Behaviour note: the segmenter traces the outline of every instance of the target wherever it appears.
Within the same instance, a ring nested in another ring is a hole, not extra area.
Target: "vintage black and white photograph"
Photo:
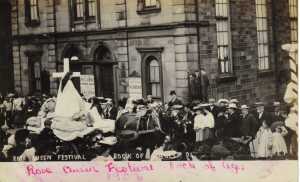
[[[298,160],[298,19],[298,0],[0,0],[0,162],[80,161],[194,161],[227,160]]]

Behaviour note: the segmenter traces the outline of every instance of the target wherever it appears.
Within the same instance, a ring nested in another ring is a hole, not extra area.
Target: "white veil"
[[[74,86],[71,80],[68,80],[62,92],[61,88],[62,86],[62,81],[60,81],[60,86],[59,86],[57,98],[55,110],[55,115],[59,117],[65,117],[70,118],[76,113],[78,113],[84,110],[85,110],[84,103],[84,101],[83,100]]]

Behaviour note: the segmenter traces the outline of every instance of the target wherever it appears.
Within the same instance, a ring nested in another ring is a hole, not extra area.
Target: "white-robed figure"
[[[71,80],[73,74],[69,72],[63,78],[60,83],[56,103],[55,112],[55,116],[52,123],[51,127],[55,135],[59,138],[65,141],[70,141],[75,139],[79,137],[82,137],[90,133],[95,130],[100,130],[105,133],[110,132],[114,132],[115,121],[113,120],[103,119],[96,111],[95,107],[90,108],[86,106],[89,105],[84,101],[77,91],[73,84]]]
[[[87,134],[93,130],[92,128],[88,128],[86,122],[85,115],[84,117],[86,111],[84,102],[74,86],[71,80],[72,76],[72,72],[69,72],[61,79],[57,96],[56,104],[55,109],[55,116],[52,123],[51,127],[55,135],[59,138],[65,141],[69,141],[73,140],[78,137],[82,137]]]

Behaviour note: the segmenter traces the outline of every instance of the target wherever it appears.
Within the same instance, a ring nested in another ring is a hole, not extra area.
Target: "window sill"
[[[231,74],[220,74],[216,79],[216,81],[219,85],[219,83],[223,83],[232,82],[237,80],[237,77]]]
[[[273,75],[273,71],[271,70],[258,70],[258,77],[261,78],[268,77]]]
[[[27,22],[25,25],[28,27],[38,27],[40,25],[40,21],[36,20],[34,20]]]
[[[94,18],[89,18],[84,21],[83,19],[81,20],[75,20],[74,23],[75,25],[84,24],[84,22],[88,24],[96,23],[96,19]]]
[[[74,22],[72,22],[76,25],[79,24],[83,24],[84,23],[83,19],[79,19],[81,20],[74,20]]]
[[[96,17],[94,16],[89,16],[91,17],[87,17],[85,22],[88,23],[96,23]]]
[[[150,8],[145,8],[141,10],[139,10],[138,9],[137,14],[142,15],[146,14],[159,13],[161,10],[161,8],[155,7],[148,7]]]

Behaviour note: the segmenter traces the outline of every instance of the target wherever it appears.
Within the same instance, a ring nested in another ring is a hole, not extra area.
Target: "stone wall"
[[[57,71],[57,63],[62,62],[63,51],[68,45],[73,44],[78,46],[83,54],[84,60],[93,61],[93,51],[99,43],[104,43],[111,51],[118,64],[118,73],[119,77],[118,90],[119,97],[126,97],[128,92],[127,87],[128,75],[134,70],[141,72],[141,55],[136,48],[152,48],[163,47],[162,61],[164,97],[166,99],[170,90],[176,90],[178,96],[185,100],[189,99],[188,82],[188,73],[192,73],[200,67],[205,69],[209,76],[210,81],[209,96],[218,99],[223,97],[240,99],[243,103],[252,103],[259,99],[265,101],[271,101],[275,99],[279,99],[284,88],[277,81],[282,76],[275,76],[281,74],[288,66],[284,63],[287,56],[280,48],[281,44],[289,42],[290,37],[289,24],[287,20],[288,12],[287,0],[276,0],[274,12],[271,1],[268,0],[268,11],[270,54],[271,71],[259,72],[258,70],[256,22],[255,1],[243,0],[230,0],[230,15],[233,74],[225,79],[218,73],[216,22],[214,0],[161,0],[161,11],[148,14],[137,14],[137,1],[121,0],[100,0],[100,15],[94,23],[84,24],[77,24],[72,27],[69,16],[69,10],[68,1],[62,0],[55,0],[56,5],[53,9],[54,1],[43,1],[39,4],[41,25],[34,28],[25,26],[23,1],[12,0],[12,32],[15,37],[13,44],[13,55],[15,86],[17,90],[28,93],[27,59],[24,52],[30,50],[43,50],[42,65],[51,73]],[[51,79],[51,93],[55,92],[58,86],[56,79]],[[38,34],[34,37],[30,34]]]
[[[218,72],[218,67],[216,37],[216,26],[214,2],[206,0],[199,0],[199,21],[207,21],[209,25],[200,27],[200,57],[201,67],[203,68],[209,73],[211,86],[210,91],[210,96],[218,99],[223,97],[230,98],[236,98],[245,103],[253,103],[257,100],[267,101],[271,101],[276,98],[275,79],[275,69],[273,49],[273,41],[272,12],[271,1],[268,1],[269,47],[270,53],[270,60],[271,70],[266,72],[260,72],[258,69],[257,44],[256,23],[256,16],[255,1],[241,0],[230,0],[230,18],[232,55],[233,73],[231,78],[223,78]]]

